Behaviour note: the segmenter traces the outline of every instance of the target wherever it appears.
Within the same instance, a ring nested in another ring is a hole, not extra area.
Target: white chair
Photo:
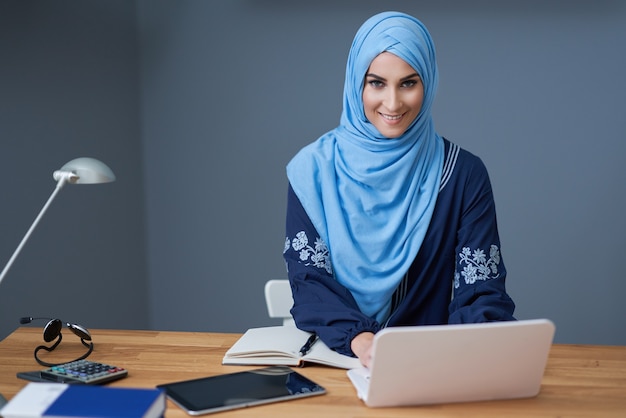
[[[272,318],[281,318],[283,321],[283,325],[290,325],[295,326],[294,320],[290,313],[290,310],[293,305],[293,299],[289,282],[289,280],[278,280],[274,279],[266,282],[264,290],[265,294],[265,298],[269,316]]]

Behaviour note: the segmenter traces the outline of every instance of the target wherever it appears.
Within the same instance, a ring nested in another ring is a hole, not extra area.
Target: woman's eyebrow
[[[375,79],[383,81],[387,81],[385,78],[378,75],[374,73],[368,73],[367,72],[366,77],[376,78]],[[415,77],[420,77],[418,73],[416,72],[402,78],[401,77],[401,81],[405,81],[411,79]]]

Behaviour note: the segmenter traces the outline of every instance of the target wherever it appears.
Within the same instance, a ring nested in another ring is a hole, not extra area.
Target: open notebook
[[[347,372],[361,399],[370,407],[413,405],[531,397],[539,394],[541,382],[555,330],[554,323],[545,319],[528,320],[474,324],[386,328],[375,335],[373,350],[373,362],[370,369],[360,367]]]
[[[300,350],[313,335],[288,324],[287,326],[276,326],[253,328],[246,331],[242,337],[226,352],[222,362],[225,365],[276,365],[301,366],[305,363],[316,363],[334,367],[348,369],[360,367],[361,365],[358,359],[340,354],[332,350],[320,340],[316,339],[306,354],[301,354]]]

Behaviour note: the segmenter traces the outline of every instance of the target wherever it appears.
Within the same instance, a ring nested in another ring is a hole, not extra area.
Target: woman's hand
[[[354,354],[358,357],[360,361],[364,366],[369,368],[372,360],[372,347],[373,343],[374,333],[368,332],[363,332],[354,337],[351,342],[351,348]]]

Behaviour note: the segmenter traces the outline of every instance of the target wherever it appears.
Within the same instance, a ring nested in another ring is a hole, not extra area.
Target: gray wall
[[[374,1],[185,1],[141,0],[37,3],[3,2],[13,16],[0,11],[0,106],[3,171],[10,178],[0,211],[6,224],[0,249],[7,259],[54,185],[48,174],[75,154],[88,153],[109,163],[120,178],[115,184],[64,190],[0,290],[1,328],[23,314],[66,316],[87,326],[195,330],[234,331],[269,324],[261,291],[267,278],[286,277],[282,257],[286,181],[283,167],[296,151],[338,123],[345,62],[352,36],[364,19],[384,9]],[[447,1],[387,1],[384,8],[411,12],[427,24],[437,45],[441,78],[434,119],[441,134],[483,157],[492,176],[510,292],[518,304],[518,318],[548,317],[557,322],[557,342],[577,343],[626,344],[623,322],[626,309],[620,299],[626,290],[619,257],[625,252],[626,172],[621,162],[626,152],[625,77],[626,5],[620,1]],[[107,288],[121,299],[112,307],[47,299],[88,287]],[[81,207],[80,218],[67,215],[72,207]],[[61,236],[72,245],[57,245]]]
[[[0,0],[0,176],[3,180],[0,196],[0,266],[4,266],[55,187],[52,172],[74,158],[86,156],[99,159],[111,167],[119,180],[110,184],[65,186],[57,196],[0,287],[0,339],[17,327],[21,316],[58,317],[67,322],[76,322],[88,328],[107,327],[147,328],[149,323],[143,206],[143,179],[139,116],[138,62],[135,3],[123,1],[40,1]]]

